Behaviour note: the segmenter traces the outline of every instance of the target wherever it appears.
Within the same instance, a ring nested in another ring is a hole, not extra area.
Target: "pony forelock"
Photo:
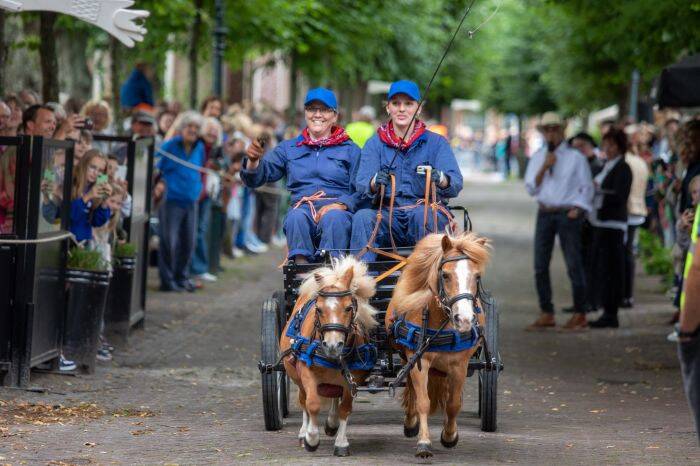
[[[299,291],[299,296],[308,296],[308,299],[314,299],[320,290],[332,287],[345,289],[346,285],[342,281],[349,269],[353,269],[353,276],[349,288],[357,302],[357,312],[356,319],[367,329],[373,328],[378,324],[374,316],[378,311],[369,304],[369,300],[376,292],[376,285],[374,279],[368,275],[367,265],[352,256],[347,256],[332,261],[331,266],[326,266],[316,269],[303,281]],[[316,279],[318,275],[320,282]]]

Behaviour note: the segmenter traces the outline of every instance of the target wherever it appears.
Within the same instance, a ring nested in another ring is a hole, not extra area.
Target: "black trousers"
[[[624,231],[610,228],[601,228],[595,227],[593,241],[593,255],[594,259],[593,272],[593,281],[594,293],[601,298],[605,315],[616,318],[624,287],[625,256]]]
[[[628,299],[633,298],[634,285],[635,267],[634,245],[635,235],[638,226],[629,225],[627,231],[627,238],[625,246],[625,277],[623,298]]]
[[[697,337],[687,342],[680,342],[678,348],[678,352],[685,390],[694,419],[699,441],[700,439],[700,337]]]

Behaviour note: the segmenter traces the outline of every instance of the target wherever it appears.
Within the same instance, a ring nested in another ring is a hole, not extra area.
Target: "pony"
[[[331,405],[325,425],[325,433],[330,436],[335,435],[334,456],[349,456],[349,444],[346,434],[348,417],[351,413],[356,384],[364,382],[376,359],[376,348],[370,343],[369,332],[378,324],[374,317],[377,311],[368,303],[376,290],[375,281],[367,274],[367,265],[350,256],[332,261],[332,266],[315,269],[303,282],[299,291],[299,297],[280,339],[280,350],[286,355],[283,359],[286,372],[299,388],[299,402],[303,412],[303,421],[298,436],[300,444],[308,451],[315,451],[320,443],[318,418],[323,398],[332,398]]]
[[[440,439],[443,446],[449,448],[456,446],[458,439],[456,419],[462,404],[462,388],[465,381],[469,361],[481,342],[478,327],[485,328],[485,318],[479,300],[480,278],[490,258],[490,240],[470,232],[457,236],[430,234],[419,242],[409,257],[395,288],[385,316],[385,325],[394,345],[402,351],[405,360],[410,361],[427,337],[433,336],[427,349],[408,372],[402,403],[405,411],[404,434],[408,437],[418,436],[416,456],[424,458],[432,456],[428,417],[439,409],[445,413],[444,424]]]

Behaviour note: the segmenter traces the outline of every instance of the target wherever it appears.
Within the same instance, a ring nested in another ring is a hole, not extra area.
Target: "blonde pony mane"
[[[346,287],[341,281],[349,269],[353,269],[353,276],[349,288],[357,302],[357,308],[356,320],[362,324],[368,330],[373,328],[378,324],[374,316],[378,311],[369,304],[369,300],[376,292],[376,285],[374,279],[368,275],[367,265],[352,256],[349,256],[333,260],[331,267],[327,266],[316,269],[305,279],[300,287],[299,294],[310,300],[315,298],[320,290],[335,286],[342,288]],[[316,277],[320,277],[320,283]]]
[[[425,308],[438,291],[436,288],[441,260],[444,256],[442,245],[444,234],[430,234],[417,243],[413,252],[408,258],[393,295],[395,300],[392,307],[399,315],[413,310]],[[482,273],[490,260],[491,246],[488,239],[471,232],[467,232],[454,236],[449,236],[452,246],[451,250],[456,251],[447,255],[465,254],[470,258],[470,264],[476,268],[477,273]]]

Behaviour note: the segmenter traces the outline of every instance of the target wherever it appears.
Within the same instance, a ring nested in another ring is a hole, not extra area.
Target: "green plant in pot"
[[[133,263],[137,255],[136,245],[132,243],[117,243],[114,248],[113,253],[113,265],[116,267],[125,263]]]
[[[69,269],[102,272],[108,270],[108,265],[99,251],[81,248],[79,247],[73,247],[69,252],[67,263],[67,268]]]

